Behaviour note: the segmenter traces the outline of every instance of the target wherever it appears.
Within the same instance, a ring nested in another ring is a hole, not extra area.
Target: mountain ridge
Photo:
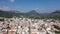
[[[58,18],[60,17],[60,11],[55,11],[51,13],[42,13],[42,14],[37,12],[34,10],[32,10],[26,13],[17,12],[16,10],[16,12],[12,11],[14,12],[10,11],[4,11],[0,10],[0,17],[11,17],[16,16],[21,17],[19,16],[30,17],[36,17],[47,18],[55,18],[53,19]],[[57,13],[57,14],[56,15],[56,13]]]

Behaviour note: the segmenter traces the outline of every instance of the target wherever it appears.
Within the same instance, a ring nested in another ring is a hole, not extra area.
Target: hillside
[[[55,11],[47,15],[44,15],[44,18],[49,18],[56,19],[60,19],[60,11],[56,10],[58,11]]]
[[[14,16],[21,17],[21,16],[33,18],[39,18],[44,19],[42,18],[46,18],[50,19],[48,18],[56,19],[60,19],[60,11],[55,11],[51,13],[44,13],[40,14],[38,13],[34,10],[30,11],[26,13],[22,13],[18,11],[14,12],[15,11],[11,12],[13,11],[4,11],[0,10],[0,17],[8,17],[9,18]]]
[[[9,17],[17,16],[24,15],[21,13],[12,12],[8,11],[4,11],[0,10],[0,17],[6,17],[11,18]]]
[[[22,16],[29,17],[27,16],[35,17],[41,15],[38,13],[34,10],[31,11],[26,13],[17,12],[16,10],[16,12],[10,11],[4,11],[0,10],[0,17],[9,17],[18,16],[18,17]]]

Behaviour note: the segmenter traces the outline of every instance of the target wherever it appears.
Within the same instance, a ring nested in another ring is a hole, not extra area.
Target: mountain
[[[51,13],[53,15],[60,15],[60,10],[58,10]]]
[[[11,10],[7,12],[19,13],[23,13],[21,11]]]
[[[0,17],[6,17],[10,18],[8,17],[19,16],[24,14],[19,12],[19,14],[17,11],[15,12],[10,11],[6,11],[0,10]]]
[[[33,17],[31,16],[35,17],[41,15],[34,10],[31,11],[26,13],[22,13],[18,11],[4,11],[0,10],[0,17],[8,17],[19,16],[25,16],[26,17],[30,16]]]
[[[34,15],[34,17],[39,16],[40,16],[40,14],[34,10],[30,11],[26,13],[25,14],[25,15],[33,17]]]
[[[45,15],[42,17],[47,18],[58,19],[60,19],[60,11],[58,10],[56,11],[55,11],[51,13],[47,14],[49,15]]]
[[[60,10],[58,10],[51,13],[55,14],[57,13],[60,14]]]
[[[32,10],[26,13],[22,13],[18,11],[4,11],[0,10],[0,17],[8,17],[9,18],[15,16],[21,17],[21,16],[25,17],[29,17],[32,18],[30,17],[34,18],[35,17],[40,18],[38,17],[43,18],[47,18],[50,19],[48,18],[56,19],[60,19],[60,11],[55,11],[51,13],[40,13],[40,14],[34,10]]]

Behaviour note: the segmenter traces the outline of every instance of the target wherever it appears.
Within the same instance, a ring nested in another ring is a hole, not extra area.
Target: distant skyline
[[[52,12],[56,10],[60,10],[60,0],[0,0],[0,10],[15,10],[23,12],[27,12],[32,10],[36,10],[37,12],[44,13],[48,13]]]

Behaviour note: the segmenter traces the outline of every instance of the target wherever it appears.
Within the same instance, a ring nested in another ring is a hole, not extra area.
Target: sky
[[[33,10],[35,10],[40,13],[48,13],[52,12],[56,10],[60,10],[60,0],[0,0],[0,10],[15,10],[23,12],[27,12]]]

